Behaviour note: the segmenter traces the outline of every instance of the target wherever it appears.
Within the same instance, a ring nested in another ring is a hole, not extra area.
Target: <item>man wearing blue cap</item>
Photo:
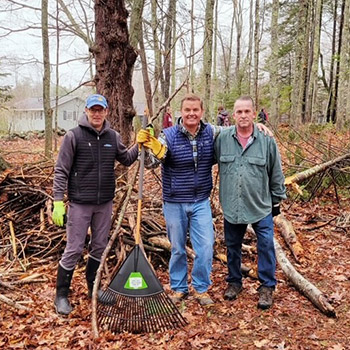
[[[67,243],[63,254],[58,266],[55,303],[57,313],[67,315],[73,310],[68,299],[69,290],[74,269],[82,253],[89,226],[91,229],[91,238],[89,244],[89,255],[86,267],[86,277],[89,297],[91,297],[93,285],[102,254],[108,242],[108,236],[111,224],[112,207],[115,189],[115,183],[114,164],[116,160],[126,166],[130,165],[138,158],[138,144],[128,150],[122,142],[120,134],[114,130],[110,128],[110,124],[106,119],[108,112],[108,104],[105,96],[94,94],[87,98],[85,112],[79,120],[78,126],[67,132],[62,142],[55,168],[55,172],[53,188],[54,194],[54,209],[52,217],[54,223],[62,228],[64,224],[66,212],[63,200],[65,191],[67,188],[69,202],[67,214]]]

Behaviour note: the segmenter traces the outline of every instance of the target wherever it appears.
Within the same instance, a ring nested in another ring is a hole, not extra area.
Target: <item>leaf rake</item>
[[[140,247],[141,237],[140,233],[144,162],[144,148],[142,146],[140,160],[139,189],[138,198],[137,219],[135,237],[135,245],[117,272],[108,287],[98,299],[97,310],[97,321],[101,329],[107,329],[114,333],[128,332],[135,333],[145,333],[169,330],[185,326],[187,322],[174,304],[165,292],[146,256],[144,250]]]

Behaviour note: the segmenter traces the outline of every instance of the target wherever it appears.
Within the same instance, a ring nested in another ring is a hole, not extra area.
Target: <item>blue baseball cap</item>
[[[99,94],[93,94],[88,97],[86,101],[86,107],[89,108],[94,107],[92,106],[98,105],[102,106],[104,108],[108,108],[108,104],[107,101],[105,97]]]

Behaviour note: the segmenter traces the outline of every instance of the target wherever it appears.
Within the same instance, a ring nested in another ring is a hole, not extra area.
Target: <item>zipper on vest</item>
[[[100,139],[99,135],[97,135],[98,147],[97,146],[98,152],[98,183],[97,204],[100,204],[100,200],[101,184],[101,158],[100,145],[99,143]]]

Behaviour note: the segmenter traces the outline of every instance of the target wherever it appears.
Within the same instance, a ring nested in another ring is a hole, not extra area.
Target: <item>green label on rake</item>
[[[133,272],[131,273],[130,273],[129,277],[124,286],[125,289],[144,289],[148,288],[148,286],[145,281],[141,273],[139,272]]]

